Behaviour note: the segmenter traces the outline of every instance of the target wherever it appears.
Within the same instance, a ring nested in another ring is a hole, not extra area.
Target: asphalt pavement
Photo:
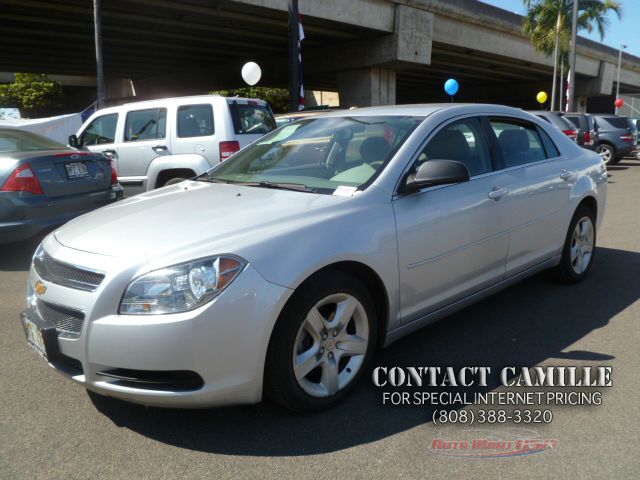
[[[47,366],[26,343],[18,317],[24,306],[28,264],[38,241],[0,247],[0,463],[0,479],[177,478],[314,478],[577,478],[638,478],[640,462],[636,447],[640,438],[640,411],[638,407],[640,288],[640,160],[626,160],[610,169],[609,199],[593,267],[587,280],[576,286],[557,285],[545,274],[535,276],[392,345],[377,355],[375,365],[504,366],[565,365],[611,365],[613,386],[602,390],[602,406],[554,406],[551,424],[515,425],[510,422],[473,428],[499,437],[520,427],[540,438],[557,440],[557,447],[539,454],[497,458],[468,459],[436,454],[431,448],[434,438],[460,439],[468,434],[468,426],[436,426],[431,418],[434,406],[383,407],[380,393],[366,377],[347,400],[331,411],[309,416],[295,415],[268,402],[253,406],[188,411],[147,408],[88,393]],[[492,384],[488,391],[507,391]]]

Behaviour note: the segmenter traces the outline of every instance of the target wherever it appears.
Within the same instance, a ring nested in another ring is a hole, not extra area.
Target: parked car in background
[[[259,402],[265,393],[281,404],[298,412],[327,409],[347,395],[362,376],[370,374],[376,349],[535,273],[551,268],[560,282],[577,283],[587,276],[594,260],[597,229],[602,223],[607,191],[607,171],[599,155],[578,146],[551,125],[521,110],[495,105],[449,104],[377,107],[332,112],[278,129],[195,179],[163,189],[162,194],[148,192],[70,222],[47,237],[36,251],[28,280],[28,307],[21,316],[28,340],[51,364],[74,382],[101,394],[149,405],[195,407]],[[53,305],[75,321],[62,323],[51,310]],[[79,286],[67,280],[85,274],[89,282]],[[38,284],[51,285],[45,292],[35,292]],[[530,294],[530,302],[538,301],[538,289]]]
[[[129,195],[180,182],[198,175],[225,160],[245,146],[276,128],[275,120],[268,104],[264,100],[206,95],[162,99],[130,103],[100,110],[93,114],[69,141],[70,145],[110,155],[116,162],[119,175],[118,179]]]
[[[14,128],[0,128],[0,244],[23,240],[62,224],[79,215],[122,198],[122,189],[117,181],[117,174],[112,161],[101,153],[79,151],[34,133]]]
[[[564,112],[548,111],[529,111],[533,114],[553,125],[578,144],[578,139],[579,131],[573,123],[564,118]]]
[[[597,150],[607,164],[613,164],[618,163],[624,156],[633,154],[637,144],[637,130],[635,125],[629,117],[619,116],[611,114],[594,114],[596,124],[599,136]]]
[[[593,115],[588,113],[582,113],[568,112],[564,114],[563,118],[569,120],[578,130],[578,136],[577,143],[581,146],[592,150],[596,150],[598,143],[598,131],[596,127],[595,119]]]

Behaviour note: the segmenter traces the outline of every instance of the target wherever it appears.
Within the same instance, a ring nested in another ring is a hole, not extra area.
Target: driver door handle
[[[160,151],[165,151],[167,150],[167,146],[165,145],[157,145],[152,147],[152,149],[155,151],[162,150]]]
[[[488,193],[488,197],[493,200],[496,201],[500,200],[502,197],[508,193],[508,189],[503,187],[499,187],[497,186],[492,188],[492,190]]]
[[[106,149],[108,150],[104,150],[100,153],[102,153],[110,157],[114,157],[118,154],[117,153],[115,150],[111,149]]]

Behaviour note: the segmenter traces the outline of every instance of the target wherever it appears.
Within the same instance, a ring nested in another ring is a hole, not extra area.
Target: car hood
[[[275,236],[309,222],[314,213],[329,214],[326,210],[336,203],[345,199],[336,196],[225,184],[217,184],[189,181],[132,197],[79,217],[66,224],[55,232],[56,241],[67,247],[88,252],[117,257],[152,257],[173,252],[198,254],[198,250],[212,252],[211,248],[216,248],[215,253],[241,253],[242,245],[253,244],[271,236]]]

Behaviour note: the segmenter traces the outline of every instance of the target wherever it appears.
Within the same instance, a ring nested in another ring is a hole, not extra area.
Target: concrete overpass
[[[535,93],[542,88],[549,92],[553,61],[536,52],[522,32],[521,16],[472,0],[299,0],[307,38],[304,44],[305,88],[339,90],[343,106],[448,100],[441,87],[446,78],[456,77],[462,85],[457,101],[498,102],[531,108],[535,106]],[[106,76],[113,78],[112,95],[117,96],[117,85],[128,85],[120,79],[131,78],[139,97],[202,93],[212,89],[241,85],[240,66],[249,59],[260,63],[264,73],[262,85],[287,86],[287,0],[112,0],[103,3],[103,27]],[[0,0],[0,71],[27,71],[69,75],[92,76],[95,70],[91,2],[87,0]],[[618,51],[581,37],[578,47],[576,93],[582,106],[594,110],[612,110]],[[621,93],[640,93],[640,58],[623,53]]]

